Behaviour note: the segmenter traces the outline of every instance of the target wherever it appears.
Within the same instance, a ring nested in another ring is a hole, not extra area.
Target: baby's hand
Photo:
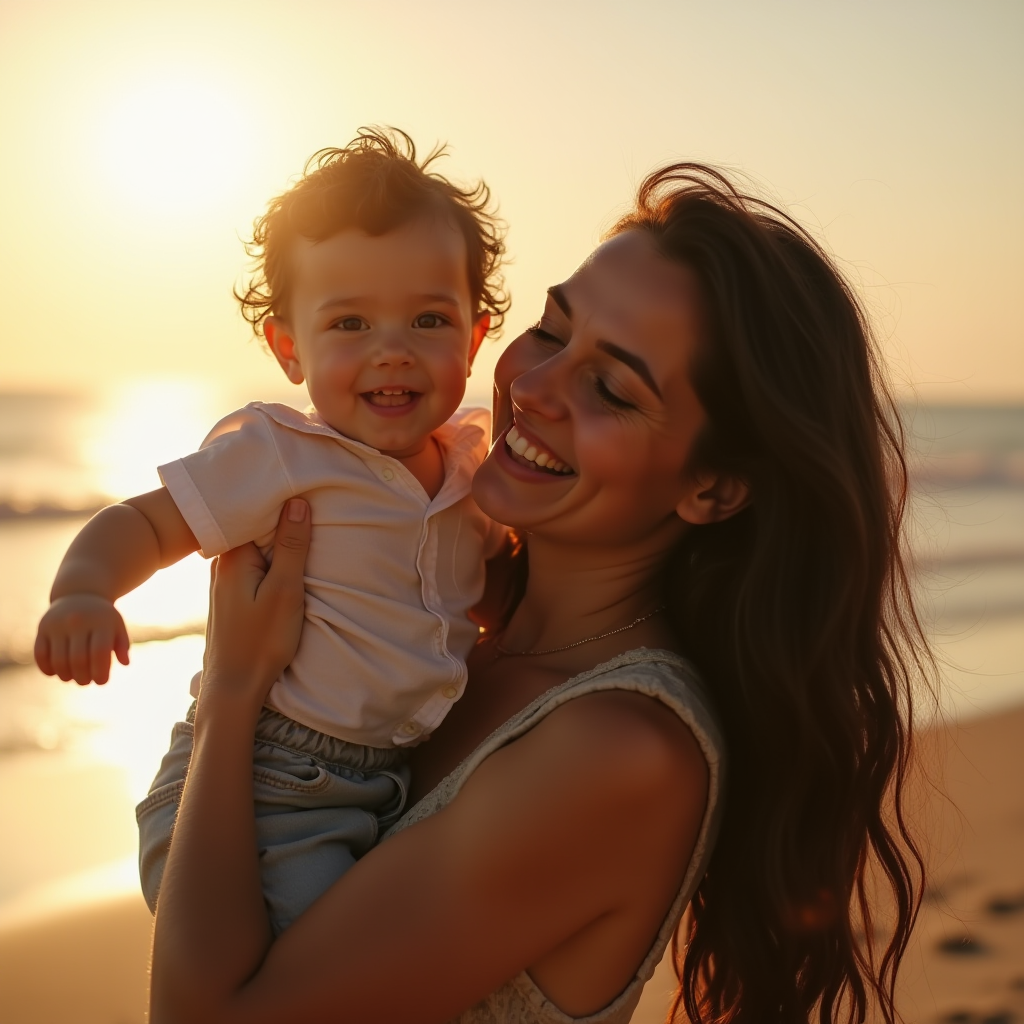
[[[109,678],[112,652],[122,664],[128,665],[129,638],[122,617],[109,600],[98,595],[84,593],[66,595],[54,601],[40,622],[34,649],[35,659],[41,671],[48,675],[56,675],[66,682],[72,678],[81,686],[93,681],[103,685]]]

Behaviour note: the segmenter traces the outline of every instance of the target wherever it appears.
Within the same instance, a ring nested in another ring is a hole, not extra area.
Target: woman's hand
[[[304,607],[303,571],[310,538],[309,506],[303,499],[293,498],[284,505],[276,532],[272,562],[269,569],[253,543],[226,552],[215,560],[211,569],[210,609],[200,702],[221,695],[240,697],[258,709],[272,684],[295,655],[302,627]]]

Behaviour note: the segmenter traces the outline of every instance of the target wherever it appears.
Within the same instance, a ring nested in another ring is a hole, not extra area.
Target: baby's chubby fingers
[[[37,633],[33,652],[36,663],[42,673],[49,676],[55,674],[51,652],[50,637],[41,627]]]
[[[50,635],[50,653],[53,666],[53,673],[64,682],[72,680],[72,673],[70,667],[68,655],[68,636],[61,632],[56,632]]]
[[[97,629],[91,634],[89,649],[90,677],[96,684],[103,685],[108,681],[110,673],[111,655],[114,644],[114,640],[111,629]]]
[[[111,650],[115,651],[122,662],[127,663],[128,636],[122,618],[111,601],[98,595],[85,593],[62,596],[53,602],[40,623],[35,649],[37,662],[45,673],[58,675],[64,682],[74,678],[81,686],[94,681],[105,682],[109,675]]]
[[[129,655],[130,639],[125,625],[122,618],[118,615],[118,620],[115,627],[113,645],[113,651],[121,664],[127,666],[129,663]]]
[[[68,645],[68,656],[69,666],[72,678],[80,685],[88,685],[92,680],[90,652],[91,634],[86,631],[76,631],[70,635]]]

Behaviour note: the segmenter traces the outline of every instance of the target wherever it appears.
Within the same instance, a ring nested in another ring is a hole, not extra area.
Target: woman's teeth
[[[538,448],[519,435],[517,428],[513,425],[507,433],[505,440],[506,445],[519,456],[550,472],[558,474],[569,474],[573,472],[571,468],[552,454]]]
[[[413,400],[415,393],[406,389],[393,389],[383,388],[368,393],[368,400],[373,404],[381,406],[395,406],[407,404]]]

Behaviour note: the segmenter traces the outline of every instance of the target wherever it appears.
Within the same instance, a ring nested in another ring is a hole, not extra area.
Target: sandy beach
[[[924,775],[913,786],[913,815],[923,825],[931,877],[927,897],[901,979],[899,1005],[908,1024],[1009,1024],[1024,1021],[1024,706],[930,731],[921,744]],[[71,883],[38,890],[32,900],[11,904],[0,915],[0,1014],[5,1024],[135,1024],[144,1020],[151,920],[134,884],[131,860],[87,872]],[[662,1024],[673,981],[670,965],[663,963],[647,988],[632,1024]],[[23,775],[20,790],[25,807],[32,801],[31,785]]]

